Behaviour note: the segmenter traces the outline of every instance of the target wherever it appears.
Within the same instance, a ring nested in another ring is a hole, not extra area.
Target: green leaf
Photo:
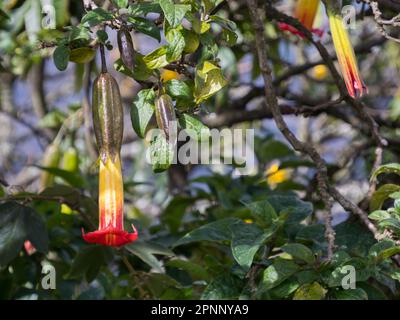
[[[362,281],[366,281],[371,275],[371,271],[368,267],[366,261],[358,258],[353,258],[353,259],[346,261],[346,263],[334,269],[328,278],[326,282],[329,287],[338,287],[342,286],[342,281],[345,277],[349,275],[352,270],[355,270],[356,274],[354,275],[356,282]]]
[[[182,54],[185,47],[185,41],[184,37],[180,31],[176,29],[170,29],[166,34],[166,39],[169,43],[167,49],[166,57],[169,63],[180,59]]]
[[[214,279],[206,288],[203,293],[201,297],[202,300],[211,300],[232,299],[237,299],[241,292],[244,285],[243,281],[236,277],[228,274],[224,274]]]
[[[300,200],[297,196],[289,195],[272,195],[266,197],[266,200],[272,205],[276,212],[278,212],[280,218],[285,217],[284,229],[289,235],[294,236],[302,227],[300,224],[302,221],[312,214],[313,210],[313,206],[311,203]]]
[[[294,300],[320,300],[324,299],[327,290],[322,287],[318,282],[313,282],[315,283],[306,284],[302,285],[295,293],[293,299]]]
[[[109,12],[99,7],[92,10],[90,11],[82,17],[81,22],[82,25],[93,27],[105,21],[108,21],[113,19],[113,15]]]
[[[175,145],[169,142],[162,133],[159,133],[154,136],[150,144],[150,157],[152,168],[155,173],[159,173],[164,171],[168,169],[172,164],[174,159],[175,151]]]
[[[173,79],[171,79],[165,83],[166,90],[169,95],[174,98],[179,98],[185,100],[192,101],[193,99],[193,93],[191,87],[185,82],[181,80]]]
[[[382,220],[391,218],[391,216],[387,211],[381,210],[377,210],[373,212],[368,216],[368,217],[373,220],[381,221]]]
[[[221,3],[224,1],[222,0],[205,0],[201,1],[203,2],[206,14],[207,13],[209,13]]]
[[[138,136],[143,139],[144,138],[149,125],[151,119],[154,113],[155,105],[154,107],[155,93],[153,89],[142,89],[135,97],[133,101],[130,114],[131,114],[131,120],[133,128]]]
[[[212,21],[218,24],[222,27],[229,30],[230,31],[235,31],[237,28],[236,23],[232,21],[216,15],[210,15],[209,17],[211,21]]]
[[[352,223],[344,222],[334,227],[336,234],[336,238],[335,243],[338,247],[338,248],[346,251],[350,254],[359,256],[363,256],[367,254],[371,246],[376,242],[374,238],[371,233],[367,230],[365,226],[358,223]]]
[[[275,287],[294,274],[299,270],[299,266],[292,261],[283,259],[278,257],[278,258],[274,259],[273,264],[265,269],[263,273],[262,284],[262,290],[268,290]]]
[[[263,232],[260,228],[253,224],[247,224],[240,220],[231,226],[232,234],[231,248],[233,257],[242,268],[246,271],[251,267],[254,257],[257,252],[261,246],[269,238],[273,235],[273,232]]]
[[[31,241],[38,251],[46,253],[48,249],[48,237],[46,228],[43,220],[32,208],[21,205],[15,202],[6,202],[0,206],[0,265],[5,266],[12,260],[15,258],[20,251],[25,240]]]
[[[383,173],[388,174],[393,173],[399,175],[400,175],[400,164],[398,163],[389,163],[391,164],[386,164],[379,167],[378,167],[372,175],[371,178],[371,180],[375,179],[377,176]]]
[[[129,7],[129,11],[130,15],[135,16],[140,16],[144,15],[145,16],[149,13],[160,13],[162,12],[161,8],[159,4],[155,2],[144,2],[140,3],[135,3],[130,5]]]
[[[231,226],[235,223],[240,220],[236,218],[226,218],[208,224],[203,226],[188,233],[180,239],[174,244],[174,247],[193,242],[200,241],[218,241],[231,240]]]
[[[185,271],[190,274],[193,279],[196,280],[207,280],[209,277],[207,270],[197,263],[192,262],[187,260],[177,259],[173,259],[165,263],[165,266],[172,268],[174,268]]]
[[[63,71],[67,68],[70,54],[70,50],[68,47],[64,46],[58,46],[55,50],[53,54],[53,59],[54,63],[58,70]]]
[[[47,172],[48,172],[53,175],[61,178],[66,182],[72,186],[74,187],[81,188],[84,186],[85,182],[83,178],[80,174],[61,169],[53,167],[47,167],[37,166],[36,164],[35,168],[36,167]]]
[[[264,201],[259,201],[247,204],[246,203],[246,207],[250,210],[252,215],[259,224],[264,227],[268,227],[272,225],[273,221],[277,218],[277,215],[274,208],[272,206],[267,200],[262,200]]]
[[[112,260],[112,256],[113,256],[111,248],[105,246],[91,245],[92,246],[85,247],[79,250],[73,261],[69,272],[67,277],[71,279],[79,279],[83,277],[89,282],[93,281],[97,276],[102,266],[107,264],[108,262]]]
[[[186,4],[176,4],[171,0],[159,0],[159,3],[166,19],[172,28],[174,28],[178,26],[181,22],[185,15],[191,8],[191,6]]]
[[[162,272],[162,263],[154,255],[174,256],[174,253],[170,250],[158,244],[149,242],[144,242],[138,241],[125,246],[128,251],[136,256],[151,267],[155,269],[159,272]]]
[[[87,47],[80,47],[82,48],[78,48],[71,50],[69,58],[69,60],[73,62],[82,64],[90,62],[95,56],[96,52],[94,49]]]
[[[368,296],[366,292],[363,289],[359,288],[355,288],[357,289],[340,290],[335,292],[335,298],[339,300],[368,300]]]
[[[283,282],[279,285],[271,290],[270,292],[273,297],[278,299],[287,298],[295,291],[299,288],[300,284],[295,280],[291,278],[289,278],[289,279]]]
[[[128,6],[129,2],[128,0],[113,0],[113,3],[114,1],[116,5],[120,8],[126,8]]]
[[[143,58],[144,63],[145,63],[147,68],[152,69],[158,69],[168,65],[167,54],[167,46],[161,46],[145,56]]]
[[[287,244],[282,247],[283,251],[289,254],[293,257],[297,259],[302,260],[309,264],[313,264],[315,262],[315,258],[312,251],[307,247],[301,244],[295,243],[291,243],[293,244]]]
[[[400,186],[392,184],[386,184],[382,186],[373,194],[373,195],[370,201],[370,210],[373,211],[377,210],[381,208],[385,200],[389,198],[389,197],[392,193],[400,191]]]
[[[206,126],[199,120],[196,118],[185,113],[184,113],[180,115],[179,119],[179,123],[182,129],[185,129],[187,134],[193,139],[197,141],[208,141],[211,135],[210,133],[210,129]]]
[[[176,233],[181,225],[182,219],[188,207],[194,204],[196,200],[196,198],[184,196],[176,196],[170,201],[161,216],[162,221],[167,225],[172,233]]]
[[[223,88],[227,83],[226,79],[223,77],[221,69],[210,62],[206,61],[196,69],[195,82],[195,87],[194,94],[197,105],[215,94]]]
[[[161,40],[160,29],[156,26],[154,22],[142,17],[128,17],[128,22],[132,24],[135,30],[136,30],[151,37],[156,39],[160,42]]]
[[[383,240],[373,245],[370,249],[368,253],[368,256],[373,258],[377,260],[378,256],[386,250],[396,248],[394,241],[390,240]]]

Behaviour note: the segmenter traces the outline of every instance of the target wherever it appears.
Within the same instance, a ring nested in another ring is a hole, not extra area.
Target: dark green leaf
[[[56,48],[53,54],[53,59],[54,63],[58,70],[63,71],[67,68],[70,54],[70,50],[68,47],[64,46],[60,46]]]
[[[315,258],[311,250],[307,247],[301,244],[295,243],[291,244],[287,244],[282,247],[283,251],[289,254],[293,257],[297,259],[303,260],[309,264],[313,264],[315,262]]]
[[[154,107],[155,93],[153,89],[142,89],[135,97],[133,101],[130,114],[131,114],[131,119],[133,128],[138,136],[141,138],[144,138],[149,124],[152,117],[154,113]]]
[[[154,22],[141,17],[129,17],[128,20],[129,23],[132,23],[134,29],[140,32],[158,40],[160,42],[161,40],[160,29],[156,26]]]

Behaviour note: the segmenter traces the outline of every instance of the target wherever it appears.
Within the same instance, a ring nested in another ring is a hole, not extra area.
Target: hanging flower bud
[[[169,133],[174,133],[175,128],[172,126],[176,125],[176,116],[172,100],[170,96],[166,94],[163,94],[157,98],[155,105],[155,111],[157,124],[159,129],[163,130],[166,137],[167,141],[171,142],[175,142],[175,138]]]
[[[298,0],[295,11],[294,17],[298,19],[306,28],[317,35],[321,37],[323,35],[323,31],[319,29],[314,29],[313,27],[316,16],[319,8],[320,2],[319,0]],[[288,31],[294,34],[298,35],[303,38],[304,34],[292,26],[285,23],[279,23],[279,28],[284,31]]]
[[[341,71],[343,77],[348,91],[353,98],[360,97],[368,91],[360,76],[355,55],[354,50],[350,41],[348,33],[343,23],[342,16],[333,10],[328,10],[329,22],[333,40]]]
[[[134,59],[135,53],[132,40],[131,35],[129,31],[126,27],[127,26],[122,25],[117,34],[117,38],[118,46],[122,62],[123,62],[125,66],[129,68],[131,70],[133,70],[134,66]]]
[[[111,246],[121,246],[136,240],[138,236],[137,232],[134,226],[131,234],[124,230],[123,199],[123,182],[121,169],[120,150],[122,141],[123,129],[123,111],[119,88],[115,79],[106,71],[104,53],[102,48],[102,72],[98,78],[94,81],[92,103],[94,128],[100,155],[99,188],[99,227],[97,231],[88,233],[83,235],[84,240],[90,243],[96,243]]]

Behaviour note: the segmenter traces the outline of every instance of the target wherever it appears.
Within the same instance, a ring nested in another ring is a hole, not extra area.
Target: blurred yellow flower
[[[328,70],[326,66],[321,64],[316,66],[312,69],[312,74],[314,78],[318,80],[322,80],[326,78],[328,74]]]
[[[270,166],[265,172],[267,181],[269,185],[274,186],[285,181],[289,178],[290,174],[289,173],[286,169],[279,169],[279,165],[276,163]]]
[[[164,69],[161,73],[161,74],[160,78],[162,82],[166,82],[170,80],[177,79],[179,79],[181,75],[177,72],[170,70]]]

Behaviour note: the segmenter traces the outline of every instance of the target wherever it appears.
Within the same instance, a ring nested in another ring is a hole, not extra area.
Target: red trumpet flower
[[[320,37],[323,35],[323,30],[313,28],[314,23],[316,15],[317,14],[320,2],[319,0],[298,0],[295,12],[294,17],[298,19],[306,28]],[[304,38],[304,34],[292,26],[285,23],[279,23],[278,25],[280,29],[284,31],[288,31],[303,38]]]
[[[106,160],[106,162],[100,161],[99,188],[99,230],[85,234],[83,230],[82,231],[84,240],[90,243],[96,243],[109,246],[114,246],[118,247],[134,241],[138,238],[138,234],[134,226],[132,225],[134,233],[129,233],[124,230],[123,221],[123,183],[121,171],[121,165],[119,155],[117,155],[114,162],[109,155]]]

